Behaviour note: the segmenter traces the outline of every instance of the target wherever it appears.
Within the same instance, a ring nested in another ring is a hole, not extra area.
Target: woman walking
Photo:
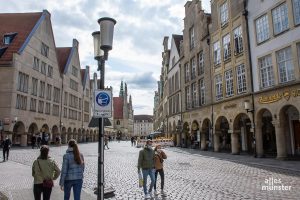
[[[164,159],[168,158],[167,157],[165,153],[161,150],[161,145],[159,144],[155,147],[154,151],[155,151],[154,161],[155,167],[155,174],[154,191],[155,195],[157,195],[158,194],[156,189],[157,183],[157,179],[158,173],[159,173],[161,180],[161,195],[164,196],[166,195],[163,189],[164,189],[164,172],[163,165]]]
[[[60,179],[60,183],[59,183],[61,188],[64,192],[64,200],[68,200],[70,199],[70,195],[71,189],[73,186],[73,190],[74,200],[80,200],[82,186],[83,182],[84,164],[84,160],[83,156],[79,151],[78,146],[75,140],[71,139],[68,143],[68,148],[65,155],[63,157],[62,171]]]
[[[53,184],[53,180],[56,180],[60,174],[60,170],[57,165],[55,161],[48,156],[49,152],[49,147],[45,145],[42,145],[40,149],[40,155],[34,162],[32,168],[32,175],[34,178],[34,188],[33,186],[34,198],[36,200],[41,200],[41,195],[43,192],[43,200],[50,200]]]

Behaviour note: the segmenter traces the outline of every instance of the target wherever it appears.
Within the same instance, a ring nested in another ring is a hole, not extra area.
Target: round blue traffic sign
[[[96,97],[96,103],[100,106],[107,106],[110,102],[110,97],[107,93],[103,92],[100,92]]]

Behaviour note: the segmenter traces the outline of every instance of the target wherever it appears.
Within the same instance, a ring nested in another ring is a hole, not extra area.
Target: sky
[[[171,38],[172,34],[182,34],[184,13],[184,6],[187,0],[22,0],[0,0],[0,13],[7,13],[30,12],[40,12],[45,9],[51,13],[51,18],[56,46],[59,47],[72,47],[72,38],[76,38],[79,42],[79,51],[81,67],[90,66],[90,71],[91,79],[94,72],[97,72],[97,64],[94,59],[93,40],[91,33],[100,29],[98,19],[102,17],[112,17],[117,21],[114,32],[113,48],[109,53],[108,61],[106,61],[105,82],[105,86],[113,86],[113,96],[119,96],[120,84],[122,80],[127,83],[128,95],[132,95],[134,114],[153,114],[153,105],[154,93],[157,89],[157,81],[159,80],[162,64],[162,54],[163,48],[162,44],[164,36]],[[206,12],[210,12],[210,0],[203,0],[202,3],[203,8]]]

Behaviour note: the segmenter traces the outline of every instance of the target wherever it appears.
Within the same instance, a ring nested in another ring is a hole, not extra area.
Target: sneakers
[[[157,190],[154,190],[154,195],[157,196],[158,194]]]
[[[151,192],[149,192],[150,196],[150,198],[153,198],[153,193]]]
[[[150,194],[146,194],[145,197],[145,199],[150,199],[151,198]]]
[[[163,191],[165,190],[161,190],[161,195],[163,196],[167,196],[167,194]]]

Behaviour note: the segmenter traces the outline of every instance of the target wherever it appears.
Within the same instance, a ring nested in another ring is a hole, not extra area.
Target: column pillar
[[[263,145],[262,128],[262,124],[261,121],[256,121],[255,137],[255,142],[257,157],[262,158],[264,154]]]
[[[20,141],[20,146],[24,147],[27,146],[27,135],[28,134],[25,133],[21,134]]]
[[[215,131],[214,136],[214,150],[215,152],[219,152],[220,150],[220,143],[219,132],[221,131]]]
[[[272,122],[275,128],[276,141],[277,155],[277,159],[283,159],[287,157],[286,145],[285,138],[284,129],[283,124],[277,121],[276,122]]]
[[[200,133],[201,141],[201,146],[200,144],[201,150],[206,150],[206,137],[205,133]]]
[[[234,132],[231,134],[231,146],[232,154],[234,155],[238,155],[240,153],[239,150],[239,146],[238,142],[239,144],[238,138],[238,134],[240,134],[236,131],[232,131]]]

